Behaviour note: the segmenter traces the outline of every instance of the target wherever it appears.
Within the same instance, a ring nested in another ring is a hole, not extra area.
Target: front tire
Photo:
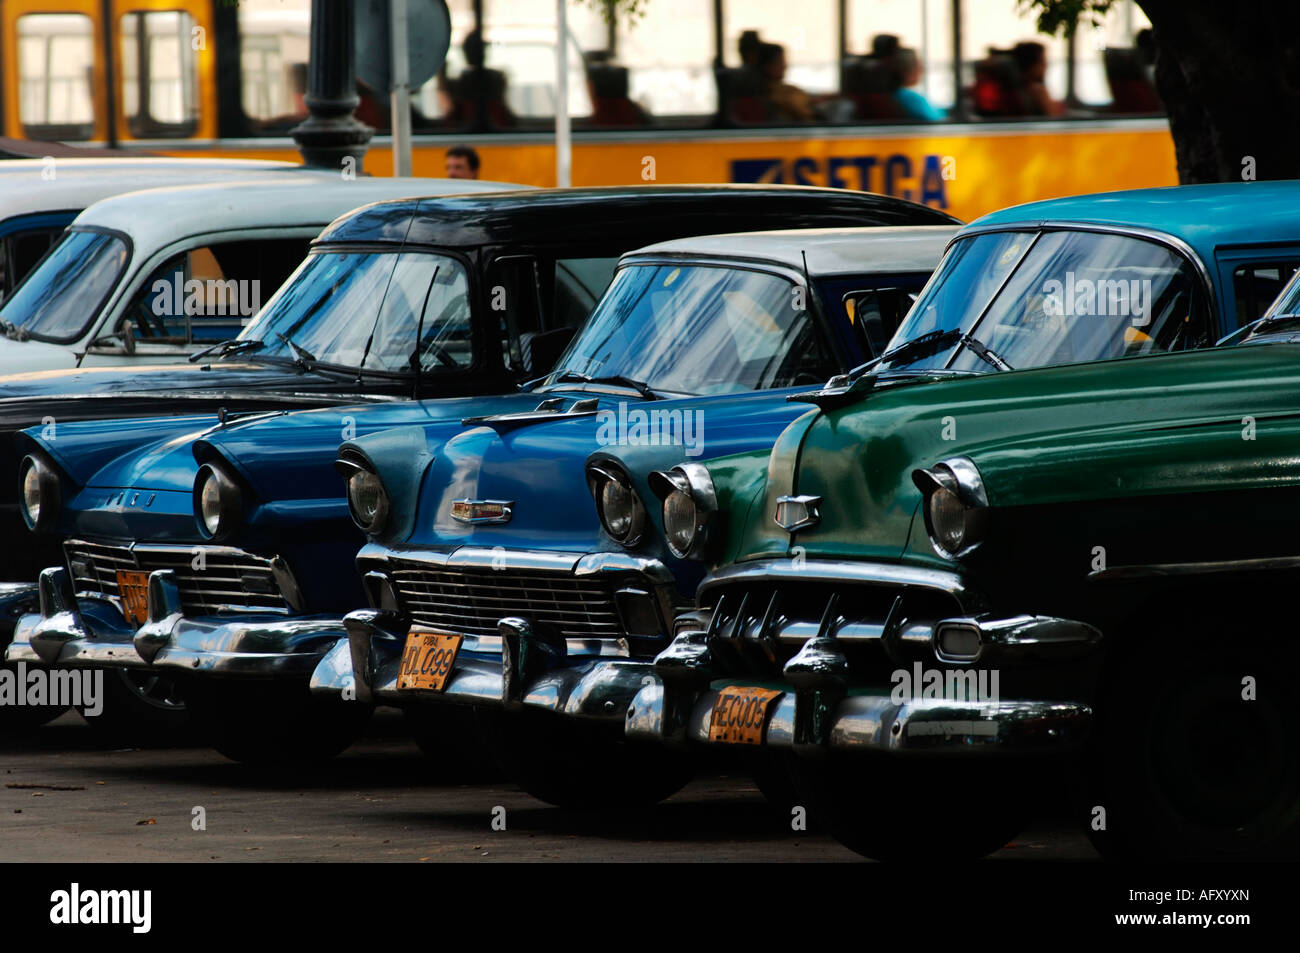
[[[849,849],[875,860],[919,862],[977,859],[1004,847],[1024,827],[1028,806],[1035,802],[1025,761],[1005,759],[974,760],[831,753],[822,758],[791,758],[791,774],[813,820]]]
[[[1094,733],[1084,757],[1085,823],[1094,846],[1108,859],[1247,860],[1293,858],[1300,853],[1300,699],[1295,691],[1292,674],[1300,654],[1264,644],[1224,646],[1232,630],[1224,626],[1213,639],[1186,635],[1197,630],[1189,625],[1115,659],[1108,665]]]
[[[373,705],[319,696],[310,692],[306,682],[191,682],[183,688],[197,730],[211,746],[231,760],[255,766],[298,766],[328,760],[344,750],[361,735],[373,711]]]
[[[586,809],[642,807],[660,802],[683,788],[695,773],[690,758],[682,753],[653,745],[631,745],[622,739],[622,726],[564,719],[547,712],[501,712],[480,710],[480,726],[503,772],[530,795],[561,808]]]
[[[170,676],[145,669],[123,668],[108,668],[96,671],[102,673],[103,696],[98,714],[91,714],[92,708],[86,705],[78,706],[78,710],[93,729],[118,742],[165,742],[178,739],[190,726],[189,714],[176,683]]]

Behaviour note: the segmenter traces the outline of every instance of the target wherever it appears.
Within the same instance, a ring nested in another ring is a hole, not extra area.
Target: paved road
[[[653,810],[574,814],[546,806],[502,782],[438,779],[430,763],[402,733],[400,721],[380,713],[369,736],[311,775],[278,780],[254,773],[202,747],[112,750],[97,744],[93,731],[72,714],[0,748],[0,861],[555,861],[855,861],[858,856],[820,834],[790,831],[790,821],[770,808],[748,779],[720,774],[703,777]],[[1036,825],[995,856],[998,860],[1097,859],[1084,837],[1049,819]],[[505,831],[492,830],[493,810],[505,808]],[[202,807],[207,830],[193,830],[194,807]]]

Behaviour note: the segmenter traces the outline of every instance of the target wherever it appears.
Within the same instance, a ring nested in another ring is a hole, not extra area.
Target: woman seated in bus
[[[787,66],[784,47],[779,44],[763,42],[759,47],[757,62],[761,80],[761,95],[769,120],[789,122],[808,122],[817,119],[813,97],[798,87],[784,82]]]
[[[914,89],[921,77],[922,65],[915,50],[901,46],[897,36],[882,33],[873,39],[871,56],[881,62],[889,74],[890,84],[893,88],[892,97],[899,113],[905,118],[923,121],[942,121],[946,114],[932,105],[921,93]]]
[[[1012,52],[1013,57],[1019,70],[1022,89],[1027,103],[1027,115],[1058,116],[1065,112],[1064,104],[1053,99],[1046,87],[1045,80],[1047,65],[1046,50],[1042,43],[1031,41],[1017,43]]]

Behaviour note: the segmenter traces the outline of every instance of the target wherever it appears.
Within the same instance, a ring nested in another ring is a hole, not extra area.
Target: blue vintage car
[[[544,800],[572,804],[664,796],[684,777],[670,757],[599,745],[601,720],[621,729],[633,695],[662,700],[651,656],[677,632],[697,635],[707,626],[708,614],[670,612],[691,596],[715,545],[728,534],[707,461],[751,447],[770,448],[775,423],[806,416],[810,402],[829,406],[852,397],[871,364],[787,404],[756,394],[650,405],[655,412],[701,412],[706,422],[702,447],[639,438],[611,417],[542,424],[487,420],[439,445],[412,433],[380,434],[344,445],[339,464],[352,482],[353,511],[387,510],[379,534],[358,558],[374,608],[349,616],[349,658],[337,647],[316,671],[315,686],[340,690],[356,679],[356,691],[409,709],[453,702],[478,707],[490,741],[517,781]],[[1300,230],[1277,209],[1279,189],[1149,191],[1041,203],[992,215],[962,231],[884,361],[910,365],[961,338],[945,332],[954,315],[983,303],[1023,255],[1081,279],[1077,286],[1057,292],[1071,297],[1091,278],[1151,280],[1173,261],[1183,282],[1151,302],[1150,323],[1138,322],[1119,346],[1085,315],[1074,333],[1042,353],[1017,350],[1011,361],[1025,367],[1095,360],[1127,353],[1207,347],[1267,304],[1266,295],[1300,263]],[[879,388],[922,388],[969,369],[938,366],[924,372],[873,376]],[[684,361],[647,378],[654,386],[711,358],[710,348],[695,346],[669,355]],[[656,737],[679,730],[642,706],[636,708],[636,734]],[[609,292],[641,303],[656,287],[625,274]],[[1024,291],[1022,333],[1043,315],[1043,289]],[[1001,243],[996,266],[969,254],[978,235]],[[1000,366],[1004,358],[967,341],[981,366]],[[624,339],[614,338],[597,356],[617,365]],[[702,254],[710,239],[672,245],[678,254]],[[595,511],[577,512],[585,482],[595,503]],[[761,239],[750,235],[737,241],[736,254]],[[426,473],[417,490],[411,480],[415,469]],[[1143,223],[1149,217],[1163,217],[1163,229]]]
[[[926,228],[789,231],[681,239],[627,255],[586,331],[541,390],[547,395],[575,377],[585,398],[555,414],[501,415],[470,420],[458,433],[437,426],[390,431],[344,443],[337,466],[348,480],[353,516],[372,539],[357,558],[373,608],[348,615],[349,641],[324,658],[313,680],[316,691],[345,691],[421,713],[416,724],[430,736],[464,722],[453,707],[474,708],[495,756],[524,788],[544,799],[565,806],[660,799],[679,787],[688,776],[672,755],[627,751],[621,743],[623,713],[699,577],[696,564],[672,559],[648,525],[641,495],[613,456],[589,468],[592,492],[606,504],[598,520],[584,485],[584,470],[594,449],[638,448],[670,463],[767,446],[802,409],[787,397],[880,353],[956,229]]]
[[[332,707],[310,697],[306,680],[323,649],[344,634],[341,616],[365,601],[351,562],[362,542],[330,465],[341,442],[379,429],[439,422],[458,430],[465,417],[519,411],[551,413],[568,408],[599,384],[578,364],[501,395],[502,366],[520,374],[548,368],[579,325],[621,252],[636,244],[631,235],[663,237],[699,232],[719,219],[750,229],[765,221],[844,224],[947,221],[941,213],[898,200],[837,190],[711,186],[624,188],[521,193],[477,205],[475,221],[455,220],[452,240],[440,241],[441,205],[426,218],[421,204],[374,205],[326,231],[315,248],[319,257],[352,253],[360,243],[402,243],[404,264],[384,287],[372,326],[344,329],[355,375],[399,374],[411,365],[411,345],[368,333],[375,324],[412,328],[423,349],[412,377],[476,368],[468,356],[482,348],[497,353],[465,387],[484,396],[433,401],[405,401],[295,414],[211,414],[60,424],[55,435],[36,427],[23,433],[23,508],[28,525],[63,541],[66,564],[40,574],[40,612],[22,617],[7,656],[12,663],[109,666],[116,720],[172,721],[183,708],[173,676],[183,675],[191,707],[223,751],[239,758],[283,760],[286,751],[306,757],[337,741],[348,733],[330,729],[331,719],[350,726],[364,706]],[[302,336],[321,300],[310,265],[282,290],[255,326],[273,324],[291,360],[313,367],[312,342]],[[862,352],[835,353],[832,366],[844,369],[862,359]],[[497,314],[495,329],[470,324],[470,315]],[[266,703],[260,713],[246,701],[260,691]],[[615,380],[614,392],[640,394]]]

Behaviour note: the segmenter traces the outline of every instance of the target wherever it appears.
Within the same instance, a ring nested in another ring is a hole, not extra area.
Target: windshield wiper
[[[16,341],[24,341],[28,339],[29,335],[26,329],[21,327],[6,319],[0,318],[0,329],[2,329],[5,336]]]
[[[240,353],[259,349],[265,346],[263,341],[255,339],[227,339],[202,349],[190,355],[188,361],[194,362],[211,353],[216,352],[218,357],[222,357],[235,353]]]
[[[991,349],[968,333],[962,338],[966,347],[991,366],[1000,371],[1014,370],[1014,368]]]
[[[653,400],[662,399],[662,395],[658,394],[646,383],[621,375],[592,376],[572,371],[563,371],[554,381],[555,383],[570,382],[609,384],[626,387],[636,390],[645,400]]]
[[[959,328],[945,330],[934,330],[923,334],[887,351],[874,361],[862,366],[862,370],[887,362],[893,363],[902,360],[916,360],[933,355],[960,341],[964,335]]]
[[[310,352],[297,346],[291,339],[282,333],[277,331],[276,336],[288,347],[294,363],[304,371],[312,371],[317,360]]]

